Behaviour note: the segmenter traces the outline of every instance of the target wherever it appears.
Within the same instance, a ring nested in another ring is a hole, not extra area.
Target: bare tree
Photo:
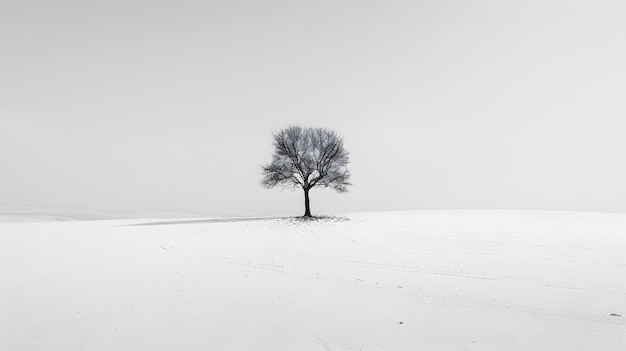
[[[285,188],[302,188],[304,192],[305,204],[305,210],[304,217],[311,217],[309,201],[309,192],[311,188],[316,187],[331,188],[340,193],[348,192],[350,174],[346,167],[349,161],[349,154],[344,148],[342,138],[334,131],[321,128],[304,128],[297,126],[291,126],[273,134],[273,141],[274,151],[271,162],[263,167],[263,177],[261,184],[268,189],[279,185]]]

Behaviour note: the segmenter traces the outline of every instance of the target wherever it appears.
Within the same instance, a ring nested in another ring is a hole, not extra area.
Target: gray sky
[[[177,209],[249,215],[301,213],[302,193],[260,188],[260,165],[271,159],[271,132],[291,124],[328,127],[340,132],[352,157],[353,188],[344,196],[325,189],[311,192],[313,214],[374,210],[449,208],[506,208],[626,211],[626,22],[624,1],[250,1],[62,1],[1,0],[0,5],[0,206],[85,207],[95,209]]]

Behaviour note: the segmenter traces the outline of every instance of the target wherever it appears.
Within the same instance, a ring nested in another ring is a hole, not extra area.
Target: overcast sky
[[[323,1],[160,1],[156,0],[58,1],[0,0],[0,206],[88,207],[101,210],[170,209],[246,215],[301,214],[303,193],[260,188],[260,166],[271,159],[271,132],[291,124],[332,128],[342,135],[350,152],[353,187],[347,195],[325,190],[311,191],[312,214],[378,210],[456,208],[503,208],[626,211],[626,1]]]

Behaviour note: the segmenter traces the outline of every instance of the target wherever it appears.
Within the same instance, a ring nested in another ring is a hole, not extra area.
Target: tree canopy
[[[314,187],[331,188],[340,193],[348,192],[350,174],[347,168],[349,161],[349,153],[345,150],[342,138],[334,131],[323,128],[305,128],[298,126],[290,126],[273,134],[273,141],[274,151],[271,162],[263,166],[262,172],[263,176],[261,183],[265,188],[272,188],[278,186],[289,188],[302,188],[305,194],[305,217],[311,217],[309,202],[309,190]]]

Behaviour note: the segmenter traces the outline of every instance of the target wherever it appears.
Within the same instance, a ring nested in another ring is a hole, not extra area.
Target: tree
[[[273,134],[273,140],[274,152],[270,163],[262,167],[263,178],[261,182],[262,186],[269,189],[279,185],[285,188],[302,188],[304,192],[305,208],[304,217],[311,217],[309,201],[309,191],[314,187],[331,188],[340,193],[348,192],[350,174],[346,167],[349,162],[349,154],[344,148],[342,138],[334,131],[322,128],[304,128],[297,126],[290,126]]]

